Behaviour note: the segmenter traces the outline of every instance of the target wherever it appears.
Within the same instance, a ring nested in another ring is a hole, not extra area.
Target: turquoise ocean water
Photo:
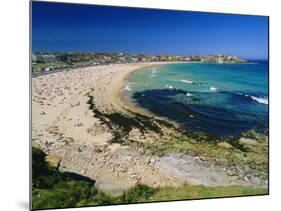
[[[165,65],[147,68],[133,73],[129,76],[126,91],[132,101],[158,116],[164,117],[180,123],[184,128],[206,132],[211,135],[216,136],[238,136],[242,132],[253,129],[263,132],[268,132],[268,65],[267,61],[256,61],[255,63],[247,64],[190,64],[186,63]]]

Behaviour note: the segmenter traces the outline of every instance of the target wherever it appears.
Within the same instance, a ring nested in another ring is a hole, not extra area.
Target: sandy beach
[[[149,155],[141,148],[142,144],[151,140],[163,140],[174,132],[174,126],[165,121],[147,116],[131,106],[125,105],[120,97],[120,93],[125,86],[126,78],[132,71],[153,65],[160,65],[164,63],[137,63],[133,64],[119,64],[91,67],[53,73],[32,78],[32,144],[42,149],[48,156],[50,160],[58,160],[59,170],[74,172],[96,180],[96,186],[106,192],[117,195],[138,182],[152,186],[177,186],[185,183],[200,184],[211,186],[236,184],[253,185],[246,181],[239,181],[227,176],[222,167],[209,168],[204,160],[200,160],[196,157],[188,156],[178,158],[178,155],[171,155],[160,158],[156,156]],[[185,165],[190,167],[185,171],[176,169],[176,165]],[[201,172],[197,172],[200,167]],[[208,175],[207,179],[203,175]]]
[[[115,65],[92,67],[68,71],[64,71],[37,77],[32,79],[32,134],[33,144],[37,144],[46,152],[53,156],[57,156],[61,158],[60,169],[75,172],[94,178],[98,183],[113,183],[123,189],[132,185],[140,180],[151,185],[159,185],[159,183],[171,184],[175,183],[173,179],[159,173],[155,167],[147,164],[151,159],[142,159],[140,155],[127,147],[117,143],[107,143],[114,137],[107,125],[100,121],[89,108],[89,95],[94,96],[95,108],[102,113],[125,112],[118,95],[124,84],[124,80],[127,75],[134,70],[156,64],[147,63],[137,64]]]

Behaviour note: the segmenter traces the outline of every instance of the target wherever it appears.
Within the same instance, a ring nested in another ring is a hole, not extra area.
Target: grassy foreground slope
[[[168,187],[154,188],[146,186],[147,185],[138,184],[130,189],[122,195],[118,197],[112,197],[103,193],[95,188],[95,181],[83,176],[77,174],[65,172],[59,172],[45,161],[45,153],[37,148],[32,148],[32,205],[33,209],[37,209],[58,208],[101,205],[115,204],[134,203],[152,201],[179,200],[184,199],[212,198],[213,197],[239,196],[246,195],[260,195],[269,193],[267,189],[256,189],[248,187],[239,186],[217,187],[196,186],[188,185],[184,185],[181,187]]]

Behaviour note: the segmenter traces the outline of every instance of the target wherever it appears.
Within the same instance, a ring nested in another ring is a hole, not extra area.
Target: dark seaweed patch
[[[159,121],[153,121],[152,118],[135,113],[131,112],[133,114],[132,116],[125,114],[117,112],[109,113],[103,113],[100,111],[95,107],[94,96],[88,94],[89,99],[87,103],[89,104],[89,108],[93,111],[94,117],[98,118],[112,133],[114,137],[109,141],[112,143],[119,143],[123,144],[131,130],[134,128],[138,128],[143,136],[147,131],[152,131],[157,133],[161,136],[163,135],[163,131],[162,133],[161,128],[157,123],[154,122],[161,122]],[[167,126],[172,126],[168,123],[164,123],[164,121],[161,123]]]

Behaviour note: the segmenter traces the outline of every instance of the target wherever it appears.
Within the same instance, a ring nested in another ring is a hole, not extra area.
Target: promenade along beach
[[[267,188],[268,182],[268,94],[267,85],[268,72],[266,63],[243,64],[205,64],[151,62],[147,63],[117,64],[90,67],[52,73],[32,78],[32,145],[40,148],[47,154],[47,158],[61,171],[73,172],[94,179],[97,188],[112,195],[119,195],[139,182],[154,187],[163,186],[180,186],[184,184],[212,186],[221,186],[238,185]]]

